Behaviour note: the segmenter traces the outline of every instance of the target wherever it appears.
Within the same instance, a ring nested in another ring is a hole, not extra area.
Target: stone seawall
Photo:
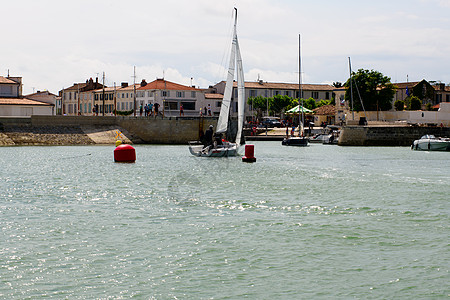
[[[428,127],[406,126],[345,126],[341,131],[338,144],[342,146],[410,146],[413,142],[415,140],[426,134],[432,134],[436,136],[446,137],[450,137],[450,127]]]
[[[98,116],[34,116],[27,118],[0,118],[0,145],[66,145],[89,144],[113,144],[117,138],[127,143],[172,144],[185,144],[189,141],[198,140],[202,132],[211,124],[216,125],[216,118],[157,118]]]

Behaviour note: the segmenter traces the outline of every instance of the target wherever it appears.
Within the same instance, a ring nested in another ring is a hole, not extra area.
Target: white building
[[[149,83],[142,81],[140,88],[137,89],[137,107],[151,103],[153,104],[158,103],[160,106],[160,111],[169,116],[178,114],[180,110],[180,106],[183,106],[185,116],[198,116],[200,113],[200,108],[207,105],[205,102],[205,96],[202,90],[192,87],[186,86],[168,81],[164,79],[157,79]]]
[[[4,116],[21,117],[35,115],[52,115],[54,107],[54,104],[33,100],[22,96],[22,77],[4,77],[0,76],[0,116]]]

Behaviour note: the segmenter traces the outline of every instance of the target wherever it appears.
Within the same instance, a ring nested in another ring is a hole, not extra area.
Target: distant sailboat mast
[[[303,132],[304,116],[303,108],[302,85],[301,58],[301,36],[299,33],[299,99],[301,99],[301,107],[299,101],[299,109],[301,109],[301,120],[300,117],[300,113],[299,116],[299,136],[303,136]]]
[[[352,73],[351,62],[350,57],[348,57],[349,63],[350,80],[350,86],[351,102],[352,118],[352,120],[354,120],[354,116],[353,101],[353,91],[352,80],[353,82],[352,77]]]

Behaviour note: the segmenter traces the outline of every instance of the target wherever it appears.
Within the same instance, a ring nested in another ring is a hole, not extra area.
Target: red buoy
[[[245,156],[241,158],[243,162],[249,162],[251,163],[256,162],[256,158],[254,156],[254,145],[245,145]]]
[[[130,145],[126,144],[122,144],[122,145],[117,146],[114,151],[114,161],[117,162],[122,162],[131,163],[135,162],[136,158],[136,156],[135,149]]]

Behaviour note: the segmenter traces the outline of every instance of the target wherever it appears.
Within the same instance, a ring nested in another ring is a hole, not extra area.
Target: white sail
[[[217,133],[223,133],[227,131],[229,114],[230,112],[231,99],[233,90],[233,82],[235,70],[236,52],[237,39],[236,28],[236,18],[235,20],[232,45],[230,57],[229,66],[226,84],[219,117],[216,130]]]
[[[241,55],[239,45],[236,34],[236,48],[237,70],[238,93],[238,101],[237,99],[238,107],[238,119],[236,140],[235,143],[240,146],[243,124],[244,126],[244,119],[245,97],[245,90],[244,75]]]

